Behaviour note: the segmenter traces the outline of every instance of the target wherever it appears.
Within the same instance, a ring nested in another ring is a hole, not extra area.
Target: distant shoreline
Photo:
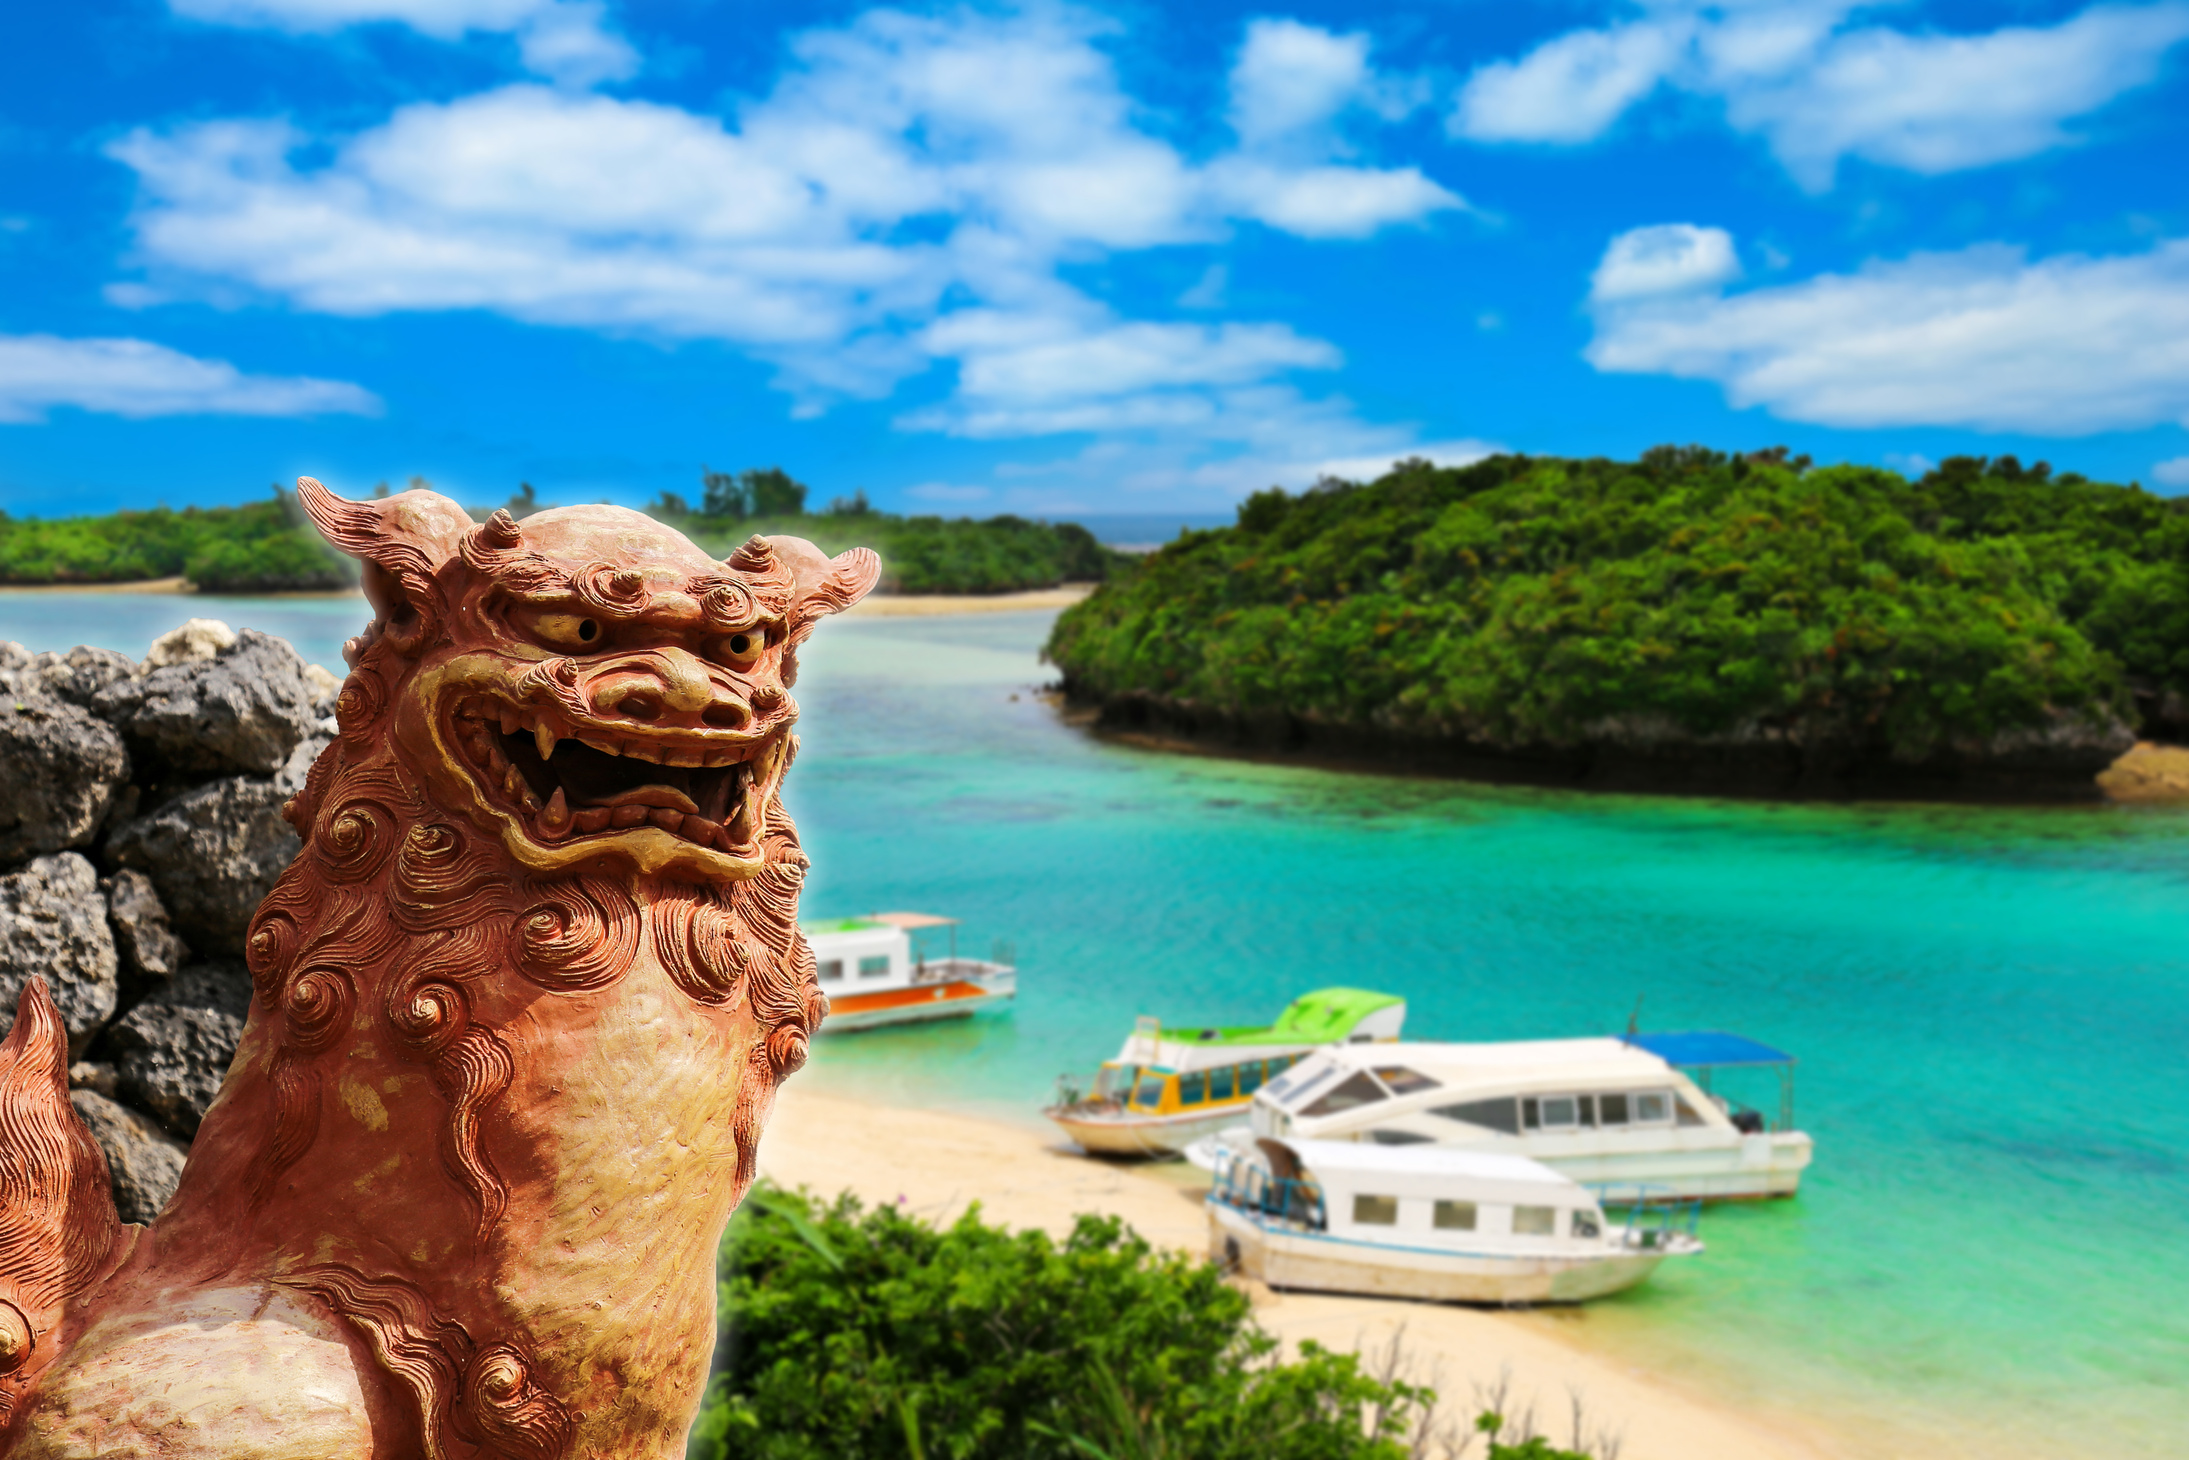
[[[64,582],[17,584],[0,583],[0,593],[44,594],[63,593],[136,593],[152,595],[201,596],[216,598],[323,599],[362,597],[361,589],[274,590],[243,593],[206,592],[179,576],[152,579],[102,582]]]
[[[1053,588],[989,595],[932,595],[874,594],[850,611],[867,616],[929,616],[1062,609],[1083,600],[1097,585],[1090,583],[1070,583]],[[159,579],[96,583],[0,584],[0,593],[46,594],[59,593],[134,593],[199,597],[201,591],[179,576]],[[339,598],[359,596],[359,589],[341,589],[202,595],[220,598]]]

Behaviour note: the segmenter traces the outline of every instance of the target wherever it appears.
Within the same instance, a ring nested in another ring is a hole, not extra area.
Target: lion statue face
[[[513,860],[543,872],[609,865],[709,885],[749,878],[761,870],[763,817],[789,761],[797,646],[820,616],[850,605],[872,585],[879,563],[863,549],[831,562],[800,541],[752,538],[725,563],[709,559],[682,536],[622,508],[551,509],[519,525],[504,514],[455,532],[444,500],[347,505],[320,493],[306,498],[331,539],[367,560],[368,588],[381,618],[346,654],[353,659],[384,646],[417,659],[397,690],[392,729],[415,763],[427,769],[440,802],[497,834]],[[344,711],[344,727],[383,708],[362,703]]]

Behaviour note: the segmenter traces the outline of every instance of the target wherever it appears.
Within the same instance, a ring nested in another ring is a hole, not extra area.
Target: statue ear
[[[781,550],[795,545],[794,550],[782,553],[792,566],[795,595],[791,611],[791,641],[795,644],[806,638],[819,618],[853,607],[873,589],[881,574],[881,559],[870,549],[858,546],[830,559],[800,539],[778,538],[768,540]]]
[[[401,654],[415,654],[439,619],[440,607],[435,575],[456,552],[472,526],[469,516],[455,503],[431,491],[413,490],[376,500],[357,502],[338,498],[311,477],[298,478],[298,498],[317,529],[335,548],[364,562],[363,586],[377,616],[379,635]]]

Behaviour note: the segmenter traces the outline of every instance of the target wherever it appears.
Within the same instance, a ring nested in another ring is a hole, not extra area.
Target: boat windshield
[[[1360,1071],[1325,1094],[1302,1112],[1305,1116],[1316,1117],[1328,1116],[1386,1099],[1388,1094],[1379,1083],[1365,1071]]]
[[[1127,1098],[1133,1089],[1138,1072],[1137,1066],[1104,1064],[1098,1072],[1094,1093],[1096,1099],[1121,1101]]]
[[[1154,1109],[1161,1104],[1166,1083],[1165,1077],[1151,1072],[1141,1076],[1134,1092],[1132,1104],[1141,1108]]]

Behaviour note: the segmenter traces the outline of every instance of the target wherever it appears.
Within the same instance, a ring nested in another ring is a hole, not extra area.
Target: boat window
[[[1381,1086],[1366,1072],[1356,1072],[1304,1110],[1303,1114],[1310,1117],[1328,1116],[1377,1102],[1387,1097]]]
[[[1135,1091],[1132,1103],[1138,1107],[1151,1110],[1160,1106],[1167,1081],[1163,1076],[1152,1074],[1143,1074]]]
[[[859,961],[858,976],[863,979],[886,977],[890,972],[890,959],[887,954],[867,957],[862,957]]]
[[[1243,1097],[1253,1094],[1262,1082],[1263,1064],[1259,1061],[1250,1061],[1239,1067],[1237,1093]]]
[[[1685,1127],[1696,1127],[1708,1125],[1707,1119],[1687,1099],[1680,1099],[1674,1102],[1676,1108],[1679,1125]]]
[[[1518,1235],[1536,1235],[1549,1236],[1555,1233],[1556,1207],[1523,1205],[1514,1207],[1512,1231]]]
[[[1137,1073],[1137,1067],[1105,1065],[1098,1072],[1095,1089],[1096,1098],[1124,1098],[1131,1092]]]
[[[1569,1235],[1576,1239],[1597,1239],[1601,1234],[1599,1218],[1595,1212],[1581,1209],[1573,1209],[1570,1214]]]
[[[1635,1124],[1663,1124],[1671,1120],[1671,1097],[1667,1091],[1638,1092],[1633,1098],[1633,1116]]]
[[[1270,1093],[1281,1100],[1288,1097],[1301,1081],[1313,1081],[1335,1072],[1335,1067],[1325,1066],[1315,1071],[1302,1071],[1298,1076],[1279,1074],[1299,1062],[1299,1057],[1277,1057],[1268,1062],[1271,1075]]]
[[[1435,1108],[1431,1113],[1451,1120],[1463,1122],[1507,1134],[1517,1134],[1519,1130],[1517,1103],[1511,1096],[1497,1099],[1482,1100]]]
[[[1372,1130],[1367,1133],[1371,1142],[1382,1145],[1391,1146],[1434,1143],[1432,1137],[1410,1131],[1386,1128]]]
[[[1530,1130],[1539,1129],[1541,1125],[1539,1102],[1531,1097],[1520,1100],[1523,1127]]]
[[[1236,1071],[1235,1067],[1226,1066],[1209,1071],[1209,1098],[1213,1100],[1229,1100],[1233,1098]]]
[[[824,982],[842,980],[844,968],[842,959],[834,959],[817,962],[817,978]]]
[[[1443,1230],[1472,1231],[1477,1228],[1477,1209],[1475,1203],[1455,1200],[1438,1200],[1434,1203],[1433,1224],[1435,1228]]]
[[[1578,1096],[1579,1122],[1582,1126],[1592,1127],[1596,1125],[1596,1113],[1595,1096],[1588,1094]]]
[[[1374,1068],[1373,1074],[1395,1095],[1402,1096],[1438,1088],[1438,1081],[1405,1067],[1386,1066]]]
[[[1304,1099],[1341,1071],[1336,1066],[1325,1066],[1308,1074],[1304,1080],[1295,1087],[1287,1089],[1287,1081],[1280,1081],[1272,1084],[1270,1092],[1282,1098],[1288,1103],[1295,1103]]]
[[[1598,1122],[1603,1127],[1622,1126],[1629,1123],[1629,1097],[1623,1093],[1605,1093],[1598,1098]]]
[[[1352,1213],[1355,1224],[1391,1226],[1397,1224],[1398,1204],[1396,1196],[1356,1194],[1353,1199]]]
[[[1206,1072],[1181,1073],[1178,1077],[1179,1099],[1181,1104],[1199,1104],[1204,1101],[1206,1093]]]
[[[1570,1096],[1546,1097],[1540,1101],[1540,1123],[1543,1129],[1573,1129],[1576,1125],[1576,1100]]]

